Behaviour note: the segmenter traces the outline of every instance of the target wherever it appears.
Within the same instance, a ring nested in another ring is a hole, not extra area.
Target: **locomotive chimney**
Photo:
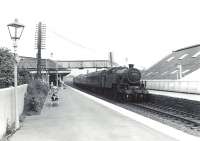
[[[129,68],[133,68],[134,66],[134,64],[129,64]]]

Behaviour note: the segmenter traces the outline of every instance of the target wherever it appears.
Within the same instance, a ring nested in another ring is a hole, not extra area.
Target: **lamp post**
[[[24,29],[24,25],[20,24],[19,24],[17,19],[16,18],[14,22],[7,25],[11,39],[13,40],[14,54],[14,59],[15,57],[14,64],[14,94],[15,110],[15,129],[18,129],[19,127],[19,123],[18,108],[17,93],[17,65],[18,61],[17,50],[17,40],[19,40],[21,36]]]

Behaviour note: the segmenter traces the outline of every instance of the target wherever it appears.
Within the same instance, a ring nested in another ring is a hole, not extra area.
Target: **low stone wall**
[[[15,120],[15,106],[14,87],[10,87],[8,88],[0,89],[0,140],[6,132],[6,130],[7,126],[11,127],[14,124]],[[18,88],[17,89],[17,93],[18,111],[18,116],[20,116],[22,114],[24,106],[24,97],[27,91],[27,84],[16,87]]]

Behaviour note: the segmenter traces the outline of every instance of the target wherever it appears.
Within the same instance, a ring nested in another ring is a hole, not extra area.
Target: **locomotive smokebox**
[[[134,66],[134,64],[129,64],[129,68],[133,68]]]

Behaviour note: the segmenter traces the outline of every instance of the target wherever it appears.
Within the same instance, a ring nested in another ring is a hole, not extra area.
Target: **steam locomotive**
[[[132,101],[139,102],[146,101],[148,96],[148,92],[146,88],[146,83],[142,81],[141,80],[141,73],[138,69],[134,68],[134,64],[129,64],[129,68],[125,67],[114,67],[107,70],[100,71],[89,73],[85,75],[80,75],[74,78],[73,81],[74,85],[79,87],[82,88],[92,90],[99,93],[100,94],[115,100],[118,101],[123,102]]]

